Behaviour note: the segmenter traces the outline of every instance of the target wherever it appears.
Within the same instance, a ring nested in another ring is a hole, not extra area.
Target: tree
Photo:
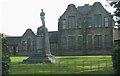
[[[118,45],[117,47],[115,47],[112,55],[113,67],[115,75],[116,74],[120,74],[120,47]]]
[[[115,74],[120,74],[120,44],[119,39],[116,47],[115,46],[112,56],[113,66]],[[118,31],[120,31],[120,1],[117,2],[113,1],[109,4],[112,6],[115,8],[116,8],[116,10],[113,15],[114,17],[115,15],[117,19],[116,20],[117,24],[118,23],[117,27],[118,25]],[[119,33],[118,34],[119,36]]]
[[[114,7],[115,9],[116,7],[116,10],[113,15],[114,16],[118,17],[117,18],[116,22],[119,24],[120,24],[120,1],[118,2],[111,2],[110,5]]]
[[[7,76],[9,72],[9,68],[10,60],[10,56],[9,58],[10,53],[7,46],[7,42],[6,38],[2,36],[2,74],[3,76]]]

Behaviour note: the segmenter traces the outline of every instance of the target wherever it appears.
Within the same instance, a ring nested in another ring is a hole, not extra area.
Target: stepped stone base
[[[23,60],[23,63],[40,63],[44,62],[51,63],[55,63],[56,62],[56,58],[52,55],[45,55],[43,56],[39,54],[34,54],[36,55],[31,56],[25,60]]]

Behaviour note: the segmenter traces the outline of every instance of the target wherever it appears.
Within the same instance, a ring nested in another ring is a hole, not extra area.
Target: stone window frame
[[[35,50],[35,45],[36,47],[35,43],[35,40],[32,40],[32,48],[34,52]]]
[[[94,35],[94,47],[95,49],[100,49],[103,48],[103,35],[102,34],[96,34]],[[98,36],[98,41],[97,44],[96,44],[95,37]],[[101,39],[102,41],[100,42],[100,36],[101,36]],[[97,45],[98,44],[98,46],[96,48],[95,45]],[[101,44],[100,43],[101,43]]]
[[[94,14],[94,27],[102,27],[102,18],[102,14]],[[99,18],[100,16],[101,18],[101,19]],[[97,19],[95,19],[96,17]],[[95,21],[97,20],[97,22]]]
[[[72,49],[72,50],[76,48],[76,36],[75,35],[69,35],[67,36],[68,38],[67,40],[68,40],[68,43],[67,44],[68,44],[68,49]],[[75,41],[75,43],[72,42],[69,42],[69,39],[70,37],[73,37],[73,39],[70,40],[70,41]],[[71,45],[70,44],[71,43]],[[72,46],[70,47],[70,46]],[[75,39],[75,40],[74,39]],[[70,45],[70,46],[69,45]]]
[[[62,19],[62,29],[67,29],[67,20],[66,19]]]
[[[68,27],[69,29],[74,28],[76,28],[76,16],[68,16]]]
[[[83,48],[83,35],[78,35],[77,38],[78,39],[77,43],[78,49],[82,49]],[[82,38],[82,42],[79,41],[79,37],[81,37]],[[81,43],[81,45],[78,44]],[[81,48],[78,47],[81,46]]]
[[[93,36],[92,34],[88,34],[87,37],[87,47],[89,50],[89,46],[88,48],[89,44],[88,40],[89,40],[88,36],[92,36],[92,41],[90,46],[92,46],[91,48],[93,48]]]
[[[25,51],[26,49],[27,42],[24,40],[22,42],[22,50]]]
[[[68,37],[66,36],[61,37],[64,39],[62,40],[62,44],[64,44],[64,45],[62,45],[62,48],[65,49],[65,50],[68,49]],[[66,45],[65,44],[66,44]],[[65,46],[64,45],[65,45]]]
[[[77,18],[77,28],[82,28],[82,18]]]
[[[108,40],[109,36],[110,35],[104,35],[104,47],[105,49],[110,48],[108,47],[110,46],[105,44],[109,44],[109,38]]]
[[[92,27],[92,17],[87,17],[87,26],[88,28]],[[89,22],[89,20],[90,20],[90,21]]]
[[[110,17],[106,16],[104,18],[104,26],[107,27],[109,27],[109,18]],[[106,25],[106,21],[107,23],[108,21],[107,26]],[[106,20],[105,18],[107,18],[107,21]]]
[[[27,43],[27,51],[31,51],[31,50],[32,46],[31,48],[32,44],[32,38],[28,37],[26,41]]]

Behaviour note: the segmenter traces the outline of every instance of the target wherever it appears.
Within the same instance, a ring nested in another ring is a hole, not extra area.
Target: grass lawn
[[[17,56],[15,57],[11,57],[11,61],[10,74],[113,74],[112,62],[111,57],[112,56],[56,56],[56,58],[60,61],[56,63],[55,64],[47,63],[40,63],[34,64],[20,63],[18,62],[22,62],[22,60],[27,58],[29,57],[21,56]]]

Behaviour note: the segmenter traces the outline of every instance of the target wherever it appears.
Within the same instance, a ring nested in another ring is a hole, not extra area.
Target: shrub
[[[2,37],[2,74],[3,76],[7,76],[9,72],[9,68],[10,60],[10,56],[9,58],[10,53],[7,46],[7,41],[5,37]]]
[[[120,46],[116,46],[118,47],[115,47],[112,57],[113,65],[113,67],[115,74],[120,74]]]

